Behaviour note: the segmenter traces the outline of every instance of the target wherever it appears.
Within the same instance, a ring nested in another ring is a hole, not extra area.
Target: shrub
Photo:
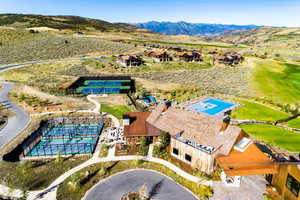
[[[170,134],[166,132],[161,131],[163,132],[160,133],[159,140],[160,138],[161,148],[165,149],[163,148],[166,148],[170,143]]]
[[[102,176],[101,177],[106,175],[107,173],[108,172],[106,167],[102,166],[101,167],[98,172],[98,175]]]

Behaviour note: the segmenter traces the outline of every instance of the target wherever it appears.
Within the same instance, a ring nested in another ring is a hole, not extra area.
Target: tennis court
[[[187,106],[187,109],[198,112],[203,113],[210,115],[215,115],[226,111],[238,105],[235,104],[220,100],[211,98],[210,99],[204,100],[194,104]]]
[[[103,124],[102,120],[94,121],[90,124],[69,124],[70,122],[68,120],[68,124],[56,123],[43,123],[41,127],[37,130],[29,140],[23,144],[24,156],[46,156],[59,155],[89,154],[93,153],[103,128]]]

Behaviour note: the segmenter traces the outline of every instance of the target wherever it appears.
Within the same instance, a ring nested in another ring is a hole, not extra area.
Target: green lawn
[[[253,85],[255,90],[260,96],[264,96],[276,102],[281,103],[295,103],[299,102],[300,98],[300,65],[276,62],[268,60],[262,61],[255,61],[255,67],[252,74]]]
[[[122,119],[124,114],[129,113],[127,112],[131,112],[131,110],[128,106],[122,105],[103,104],[101,104],[101,112],[105,112],[113,115],[119,119]]]
[[[291,132],[281,128],[275,126],[267,125],[256,124],[254,125],[241,125],[240,127],[245,130],[248,134],[257,138],[271,145],[277,146],[283,149],[285,149],[291,152],[300,152],[300,134],[298,133]]]
[[[300,129],[300,118],[296,118],[296,119],[291,120],[287,122],[288,126],[292,128],[296,128]]]
[[[191,191],[201,199],[209,199],[212,195],[212,188],[208,186],[201,185],[197,183],[192,182],[180,176],[168,168],[162,165],[150,162],[147,162],[139,160],[135,160],[131,161],[123,161],[113,162],[99,163],[88,167],[81,170],[70,177],[63,182],[59,187],[57,193],[57,200],[80,200],[91,187],[100,181],[110,176],[119,172],[131,169],[141,168],[150,169],[161,172],[175,181],[180,184],[187,188]],[[90,175],[86,176],[87,170]]]
[[[55,179],[65,172],[87,160],[91,156],[84,156],[82,157],[76,157],[62,158],[55,160],[49,161],[39,161],[33,162],[27,161],[14,163],[1,161],[0,164],[0,183],[11,187],[26,190],[39,190],[45,188],[51,184]]]
[[[276,110],[261,104],[256,103],[244,100],[234,100],[236,101],[241,104],[242,104],[242,106],[238,108],[232,113],[232,117],[235,119],[245,119],[254,120],[271,121],[275,121],[280,119],[284,119],[290,116],[288,114],[281,111]]]

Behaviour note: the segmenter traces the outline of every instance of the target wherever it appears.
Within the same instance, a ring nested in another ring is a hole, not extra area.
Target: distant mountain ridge
[[[222,34],[233,31],[238,30],[244,30],[263,27],[264,26],[250,25],[231,25],[219,24],[197,23],[190,23],[182,21],[180,22],[167,22],[149,21],[151,22],[141,23],[134,23],[132,24],[141,28],[150,30],[151,31],[163,34],[172,35],[183,35],[204,36],[212,36]]]
[[[124,23],[112,23],[105,21],[97,19],[88,18],[77,16],[69,16],[59,15],[55,16],[45,15],[23,14],[7,14],[0,14],[0,26],[6,26],[22,28],[41,27],[47,27],[62,30],[66,29],[76,31],[94,30],[106,32],[104,31],[119,31],[130,32],[141,31],[138,27]]]

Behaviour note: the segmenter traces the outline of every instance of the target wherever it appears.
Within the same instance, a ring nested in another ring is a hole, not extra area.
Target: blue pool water
[[[198,103],[188,106],[187,105],[187,109],[199,112],[205,113],[211,115],[215,115],[221,112],[223,112],[227,110],[236,105],[236,104],[231,103],[216,99],[207,99],[209,100],[205,100],[201,101]]]
[[[147,98],[149,98],[153,103],[157,103],[157,102],[154,96],[147,96]]]

